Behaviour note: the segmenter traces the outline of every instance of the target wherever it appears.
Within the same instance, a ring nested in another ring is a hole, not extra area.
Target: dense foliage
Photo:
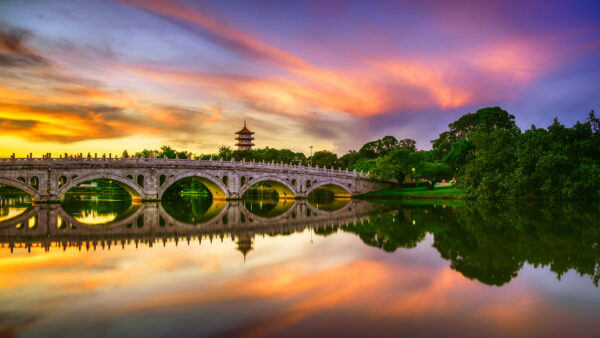
[[[570,128],[561,124],[557,119],[546,129],[533,126],[524,132],[516,127],[513,116],[497,107],[482,109],[473,114],[467,114],[449,125],[450,130],[441,134],[439,139],[433,141],[433,156],[437,159],[454,169],[457,180],[457,186],[464,189],[470,197],[491,199],[504,198],[591,199],[600,199],[600,131],[598,118],[591,112],[586,122],[578,122]]]

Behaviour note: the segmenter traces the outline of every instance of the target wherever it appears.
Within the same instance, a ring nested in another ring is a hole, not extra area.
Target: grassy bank
[[[444,186],[442,187],[437,187],[433,190],[429,190],[425,187],[407,188],[395,188],[371,192],[361,196],[362,198],[401,199],[433,199],[431,200],[440,199],[464,199],[466,195],[463,190],[457,189],[452,186]]]

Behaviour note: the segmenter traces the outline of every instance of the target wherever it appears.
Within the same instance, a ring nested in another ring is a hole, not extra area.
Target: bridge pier
[[[55,195],[43,195],[36,198],[34,198],[34,203],[37,204],[53,204],[60,203],[61,201],[59,196]]]

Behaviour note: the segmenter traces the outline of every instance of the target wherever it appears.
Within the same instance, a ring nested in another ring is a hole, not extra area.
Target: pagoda
[[[244,128],[234,134],[238,134],[238,137],[234,138],[239,142],[234,145],[238,146],[238,150],[251,150],[252,146],[254,146],[255,145],[251,142],[255,138],[251,136],[255,133],[246,128],[246,122],[244,119]]]
[[[252,244],[253,245],[252,239],[253,235],[245,235],[243,234],[238,237],[237,245],[239,246],[236,249],[241,252],[242,252],[244,257],[244,261],[246,261],[246,256],[249,251],[253,250]]]

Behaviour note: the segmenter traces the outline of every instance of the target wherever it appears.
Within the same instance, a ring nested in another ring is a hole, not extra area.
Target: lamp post
[[[310,148],[310,156],[311,160],[310,164],[312,168],[313,165],[313,163],[312,154],[313,146],[312,145],[308,148]]]

